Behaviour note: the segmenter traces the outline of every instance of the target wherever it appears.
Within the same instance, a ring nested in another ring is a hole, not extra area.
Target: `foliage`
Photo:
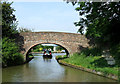
[[[0,27],[2,24],[2,5],[0,1]]]
[[[74,23],[75,25],[80,27],[78,31],[79,31],[82,35],[84,30],[86,30],[85,36],[86,35],[91,40],[92,37],[93,43],[94,41],[96,45],[97,43],[97,46],[104,47],[103,49],[107,48],[111,50],[110,51],[112,55],[115,59],[119,67],[120,63],[120,58],[119,54],[120,55],[119,51],[120,45],[119,46],[120,42],[120,35],[119,31],[120,21],[120,2],[109,2],[109,0],[106,2],[92,2],[93,1],[91,0],[91,2],[82,2],[78,2],[78,6],[75,10],[79,12],[80,18],[80,20],[79,21]],[[89,50],[85,53],[88,53],[89,56],[91,53],[91,52],[89,53],[90,50]],[[85,54],[84,52],[83,54]],[[101,61],[102,63],[102,60]]]
[[[63,47],[59,46],[57,46],[56,49],[58,51],[64,50]]]
[[[29,58],[35,57],[30,53],[28,54]]]
[[[80,54],[82,53],[86,55],[87,56],[92,56],[90,55],[95,56],[101,56],[102,54],[102,49],[98,48],[99,47],[96,47],[92,48],[87,48],[83,49],[81,53]]]
[[[53,52],[53,47],[55,46],[43,46],[43,49],[51,49]]]
[[[44,46],[40,44],[38,45],[37,45],[30,49],[34,52],[39,52],[44,50],[45,49],[49,49],[53,50],[53,46]],[[42,49],[42,50],[41,51],[41,49]]]
[[[66,55],[59,55],[55,57],[57,58],[55,59],[61,59],[68,58],[68,56]]]
[[[120,67],[119,69],[118,75],[119,81],[120,83]]]
[[[19,27],[18,31],[19,33],[24,32],[33,32],[33,29],[29,29],[21,27]]]
[[[18,32],[17,28],[18,22],[17,23],[16,18],[14,14],[13,14],[15,10],[11,7],[11,4],[14,2],[10,2],[2,1],[4,2],[0,2],[1,5],[2,3],[2,10],[0,7],[0,11],[2,11],[2,38],[3,36],[2,41],[2,61],[3,67],[6,66],[11,66],[15,65],[22,64],[24,60],[22,55],[20,54],[19,49],[19,48],[13,39],[16,39],[15,36]]]
[[[62,60],[68,63],[69,63],[83,67],[98,71],[100,71],[106,74],[113,74],[118,75],[118,67],[114,66],[115,67],[111,67],[108,65],[106,60],[100,56],[93,56],[92,54],[86,57],[86,54],[84,52],[86,51],[80,53],[76,53],[71,56],[69,57],[71,58],[69,58]]]
[[[2,64],[2,39],[0,39],[0,64]]]
[[[120,66],[120,43],[117,45],[112,47],[110,51],[110,52],[115,59],[116,60],[116,64],[117,64],[119,68]]]
[[[54,46],[48,46],[44,45],[44,46],[40,44],[38,45],[37,45],[30,49],[34,52],[38,52],[43,51],[46,49],[51,49],[53,51]],[[64,49],[60,46],[57,46],[56,49],[58,51],[60,51]],[[42,50],[41,51],[41,49],[42,49]]]
[[[12,13],[15,11],[11,6],[11,5],[13,2],[12,3],[8,2],[2,2],[2,37],[6,37],[13,38],[15,37],[13,35],[19,32],[16,30],[17,26],[16,28],[17,23],[15,15]]]
[[[14,41],[5,37],[4,39],[3,37],[2,44],[2,59],[3,65],[8,66],[16,65],[24,63],[23,62],[23,57],[19,52],[19,48],[18,47],[14,42]]]
[[[120,41],[120,34],[118,29],[120,25],[120,2],[80,2],[78,3],[79,7],[75,8],[77,9],[75,10],[79,12],[80,17],[80,21],[79,22],[75,22],[76,27],[77,26],[80,26],[79,31],[82,35],[85,28],[86,27],[87,27],[86,32],[86,36],[91,37],[95,39],[97,43],[104,44],[108,44],[108,43],[113,45],[114,44],[118,44]],[[81,17],[81,16],[85,16],[83,17]]]
[[[44,47],[42,44],[38,44],[40,45],[37,45],[31,48],[32,52],[37,52],[44,51],[46,49],[51,49],[53,51],[54,46],[48,46],[44,45]],[[59,51],[63,50],[63,47],[59,46],[58,47],[57,45],[56,50]]]

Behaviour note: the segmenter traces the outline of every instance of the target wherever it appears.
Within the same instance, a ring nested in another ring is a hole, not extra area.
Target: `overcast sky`
[[[77,8],[70,3],[68,4],[65,2],[31,2],[27,1],[29,2],[14,2],[12,5],[12,7],[16,10],[15,13],[16,16],[19,23],[18,27],[24,27],[30,29],[34,29],[35,32],[46,31],[64,32],[76,33],[78,29],[78,27],[75,27],[74,22],[79,21],[79,15],[77,11],[75,11],[75,8]]]

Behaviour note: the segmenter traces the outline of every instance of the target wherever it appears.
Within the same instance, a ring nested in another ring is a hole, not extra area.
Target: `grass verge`
[[[102,72],[105,76],[109,75],[113,76],[111,75],[118,76],[118,70],[119,72],[118,67],[117,65],[112,66],[108,65],[108,64],[104,57],[100,56],[102,55],[100,50],[98,49],[87,49],[82,51],[80,52],[82,53],[75,53],[68,58],[62,60],[62,62],[63,62],[73,65],[82,67],[88,69],[94,70],[98,72]],[[57,59],[61,58],[60,59],[65,58],[65,56],[64,56],[58,56]]]
[[[102,72],[107,75],[107,74],[111,74],[118,75],[118,67],[116,66],[113,67],[109,66],[104,58],[100,56],[93,56],[95,57],[91,56],[87,56],[87,58],[84,54],[80,53],[82,54],[76,54],[78,53],[74,54],[69,58],[62,60],[68,63],[70,63],[76,65],[77,65],[90,69]]]

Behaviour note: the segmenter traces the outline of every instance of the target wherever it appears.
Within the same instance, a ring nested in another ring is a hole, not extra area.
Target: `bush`
[[[0,66],[2,63],[2,39],[0,39]]]
[[[116,64],[117,64],[119,68],[120,66],[120,44],[117,45],[112,47],[110,51],[110,52],[115,59],[116,60]]]
[[[3,66],[11,66],[15,65],[22,64],[24,60],[23,57],[19,52],[19,47],[15,44],[13,40],[9,39],[6,37],[4,39],[3,37],[2,44],[2,62]]]
[[[102,54],[102,49],[97,47],[93,47],[95,48],[87,48],[83,50],[82,49],[82,53],[86,55],[87,56],[101,56]]]

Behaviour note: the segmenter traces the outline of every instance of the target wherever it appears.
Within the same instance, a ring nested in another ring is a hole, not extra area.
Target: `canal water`
[[[54,53],[52,59],[49,59],[43,58],[42,54],[35,54],[34,60],[33,58],[29,63],[23,65],[11,67],[5,68],[2,70],[2,81],[5,82],[114,82],[116,81],[107,78],[96,75],[86,72],[79,70],[69,67],[61,65],[56,61],[55,56],[60,55],[66,54],[64,53]]]

